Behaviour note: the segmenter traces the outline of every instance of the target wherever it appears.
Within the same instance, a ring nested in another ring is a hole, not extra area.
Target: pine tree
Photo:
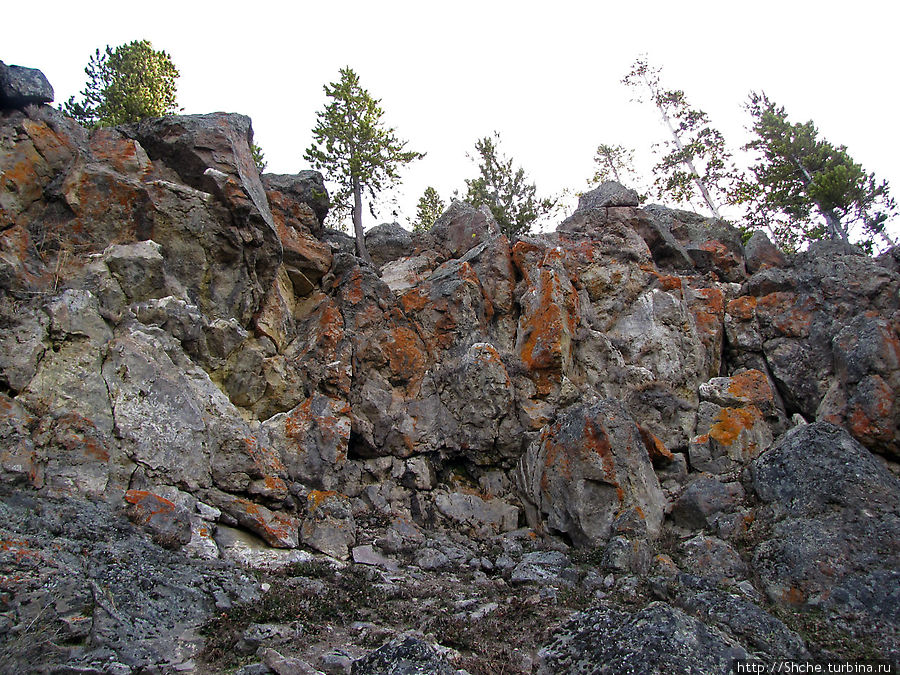
[[[435,189],[429,186],[425,190],[423,194],[420,198],[417,207],[417,214],[413,229],[414,232],[422,232],[426,231],[432,227],[434,223],[444,210],[445,204]]]
[[[260,146],[255,143],[251,143],[250,149],[252,158],[260,174],[264,172],[267,166],[267,163],[264,152]]]
[[[715,217],[721,217],[719,205],[727,202],[737,176],[731,153],[727,150],[723,135],[711,125],[707,113],[690,107],[682,90],[665,90],[660,83],[660,69],[649,66],[646,57],[639,57],[622,82],[638,92],[636,100],[642,100],[641,92],[649,96],[649,100],[658,110],[662,120],[673,139],[665,144],[670,149],[654,167],[656,193],[659,199],[670,198],[680,203],[688,203],[700,197]]]
[[[542,216],[551,212],[557,201],[551,198],[538,198],[535,184],[528,182],[523,168],[513,169],[513,160],[499,154],[499,135],[496,131],[492,137],[485,137],[476,141],[477,158],[470,156],[473,160],[478,161],[480,174],[478,178],[466,180],[467,190],[466,200],[475,207],[487,204],[502,231],[511,239],[521,234],[529,232],[533,223]]]
[[[880,237],[889,244],[893,243],[885,231],[885,223],[896,214],[896,206],[886,181],[879,182],[850,157],[845,146],[836,146],[820,138],[813,122],[791,123],[784,108],[778,106],[763,94],[751,93],[746,108],[753,119],[752,130],[757,137],[744,147],[756,152],[758,162],[750,168],[755,181],[742,181],[739,192],[740,200],[750,205],[748,216],[752,225],[767,228],[783,248],[796,249],[811,240],[827,238],[849,242],[852,228],[859,233],[858,243],[870,250],[875,246],[875,237]]]
[[[621,145],[600,144],[598,147],[594,158],[596,169],[590,184],[595,185],[612,180],[624,185],[624,179],[636,176],[636,172],[633,165],[634,159],[634,151],[628,149]]]
[[[383,111],[380,106],[380,100],[375,99],[360,85],[359,78],[353,70],[347,67],[340,70],[340,80],[324,86],[326,96],[331,100],[318,115],[318,121],[312,131],[314,140],[303,156],[317,169],[324,171],[327,179],[338,184],[339,188],[332,196],[335,213],[351,211],[358,255],[371,264],[371,259],[366,248],[362,223],[362,199],[365,191],[374,202],[380,191],[399,182],[398,169],[409,162],[424,157],[423,153],[403,150],[407,143],[396,136],[394,129],[385,127],[382,121]]]
[[[78,102],[73,95],[62,107],[62,111],[87,127],[112,126],[172,114],[178,111],[176,100],[176,83],[179,73],[166,51],[155,51],[149,41],[141,40],[122,45],[113,49],[108,46],[102,54],[98,48],[85,69],[88,80]]]

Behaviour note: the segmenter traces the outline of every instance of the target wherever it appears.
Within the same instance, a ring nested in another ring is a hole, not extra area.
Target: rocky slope
[[[657,206],[639,208],[635,192],[611,183],[587,193],[554,233],[507,241],[488,212],[456,201],[424,236],[383,224],[365,235],[376,267],[361,264],[347,235],[323,228],[329,200],[319,174],[259,175],[252,160],[250,119],[231,114],[173,117],[88,132],[46,105],[53,93],[38,72],[0,65],[0,502],[0,666],[11,671],[110,673],[213,672],[242,665],[244,673],[521,672],[549,673],[622,672],[721,672],[733,658],[896,657],[900,651],[900,409],[900,251],[875,260],[830,242],[786,258],[758,233],[744,246],[728,224]]]

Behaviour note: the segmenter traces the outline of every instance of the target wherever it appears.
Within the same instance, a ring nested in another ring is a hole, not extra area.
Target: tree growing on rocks
[[[255,143],[251,143],[250,149],[252,158],[260,174],[264,172],[267,166],[267,163],[264,152],[261,147]]]
[[[379,99],[375,99],[360,84],[358,75],[348,66],[340,70],[340,80],[324,86],[326,96],[331,100],[318,115],[318,121],[312,131],[314,140],[303,156],[315,168],[324,171],[328,179],[338,184],[339,188],[332,196],[333,212],[351,212],[358,256],[371,264],[371,258],[366,248],[362,223],[362,204],[364,191],[374,201],[382,190],[399,182],[398,169],[411,161],[424,157],[424,153],[405,150],[407,143],[397,137],[393,128],[386,127],[382,120],[383,113]]]
[[[504,234],[511,238],[530,231],[532,226],[537,219],[550,213],[556,205],[556,200],[552,198],[538,198],[536,184],[528,182],[523,168],[513,169],[513,160],[500,154],[498,145],[500,140],[499,133],[494,132],[493,136],[488,136],[475,141],[477,157],[469,156],[478,163],[480,174],[478,178],[466,180],[467,190],[465,200],[474,206],[487,205]]]
[[[660,199],[670,198],[679,203],[689,203],[699,197],[716,217],[721,217],[719,205],[727,202],[737,173],[722,134],[712,126],[706,113],[690,106],[683,91],[663,89],[660,80],[661,69],[652,67],[643,55],[637,59],[622,82],[637,92],[635,100],[642,101],[647,100],[656,107],[672,139],[664,145],[669,150],[654,167],[656,193]]]
[[[885,231],[886,221],[896,214],[896,205],[886,181],[878,182],[873,173],[868,173],[850,157],[845,146],[836,146],[818,136],[818,130],[811,120],[804,123],[791,123],[784,108],[776,105],[763,93],[751,93],[746,107],[753,120],[751,129],[757,137],[744,147],[757,153],[757,162],[750,170],[755,180],[744,180],[739,184],[738,195],[740,201],[749,204],[748,219],[753,226],[767,228],[783,248],[796,249],[805,242],[825,238],[850,242],[851,231],[857,232],[857,243],[871,251],[878,236],[890,245],[894,244]]]
[[[413,229],[414,232],[423,232],[431,228],[434,223],[444,210],[446,205],[435,188],[430,186],[425,189],[423,194],[420,198],[417,207],[417,214]]]
[[[600,144],[597,148],[594,160],[596,166],[594,175],[591,180],[591,185],[598,185],[603,182],[613,180],[624,185],[624,180],[636,176],[636,172],[633,165],[634,159],[634,151],[619,145]]]
[[[176,83],[179,73],[168,53],[154,50],[149,40],[139,40],[114,48],[107,46],[104,52],[97,50],[85,69],[88,80],[78,102],[73,95],[62,107],[62,111],[86,127],[112,126],[172,114],[178,111],[176,99]]]

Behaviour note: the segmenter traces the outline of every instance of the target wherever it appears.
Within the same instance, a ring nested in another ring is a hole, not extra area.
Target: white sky
[[[847,147],[852,157],[880,179],[887,179],[900,197],[900,145],[897,134],[900,3],[875,0],[847,2],[785,0],[715,1],[549,2],[473,0],[438,3],[424,1],[206,2],[158,0],[148,3],[94,1],[85,3],[42,1],[40,20],[31,28],[21,22],[1,38],[0,57],[5,63],[40,68],[54,86],[58,103],[84,88],[84,68],[95,49],[145,38],[170,54],[180,71],[179,102],[186,113],[241,112],[252,117],[256,142],[263,147],[270,172],[291,173],[310,167],[301,159],[318,111],[326,104],[322,86],[337,79],[339,67],[350,65],[373,96],[381,99],[387,121],[412,148],[428,155],[405,169],[397,220],[408,227],[423,189],[432,184],[446,200],[478,171],[468,156],[478,138],[499,130],[502,150],[524,168],[542,194],[583,190],[593,171],[593,155],[598,143],[621,144],[637,149],[639,165],[651,166],[650,145],[666,138],[653,108],[630,102],[630,92],[619,82],[641,52],[663,69],[663,86],[685,90],[691,104],[706,111],[735,151],[746,139],[747,114],[741,108],[750,90],[763,90],[797,121],[815,120],[822,137]],[[392,220],[389,209],[379,221]],[[896,237],[900,222],[890,228]]]

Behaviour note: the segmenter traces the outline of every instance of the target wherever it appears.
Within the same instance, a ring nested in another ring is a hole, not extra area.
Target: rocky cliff
[[[329,200],[319,173],[259,176],[250,154],[250,119],[230,114],[171,117],[88,132],[45,104],[53,95],[38,72],[0,65],[0,511],[0,664],[12,671],[108,673],[207,672],[244,664],[243,673],[522,672],[688,672],[721,672],[733,658],[896,658],[900,650],[900,408],[900,250],[875,259],[831,242],[787,258],[758,233],[746,245],[728,224],[660,206],[639,208],[636,193],[610,182],[587,194],[553,233],[508,241],[487,212],[456,201],[423,236],[382,224],[365,235],[375,266],[360,263],[350,237],[322,227]]]

